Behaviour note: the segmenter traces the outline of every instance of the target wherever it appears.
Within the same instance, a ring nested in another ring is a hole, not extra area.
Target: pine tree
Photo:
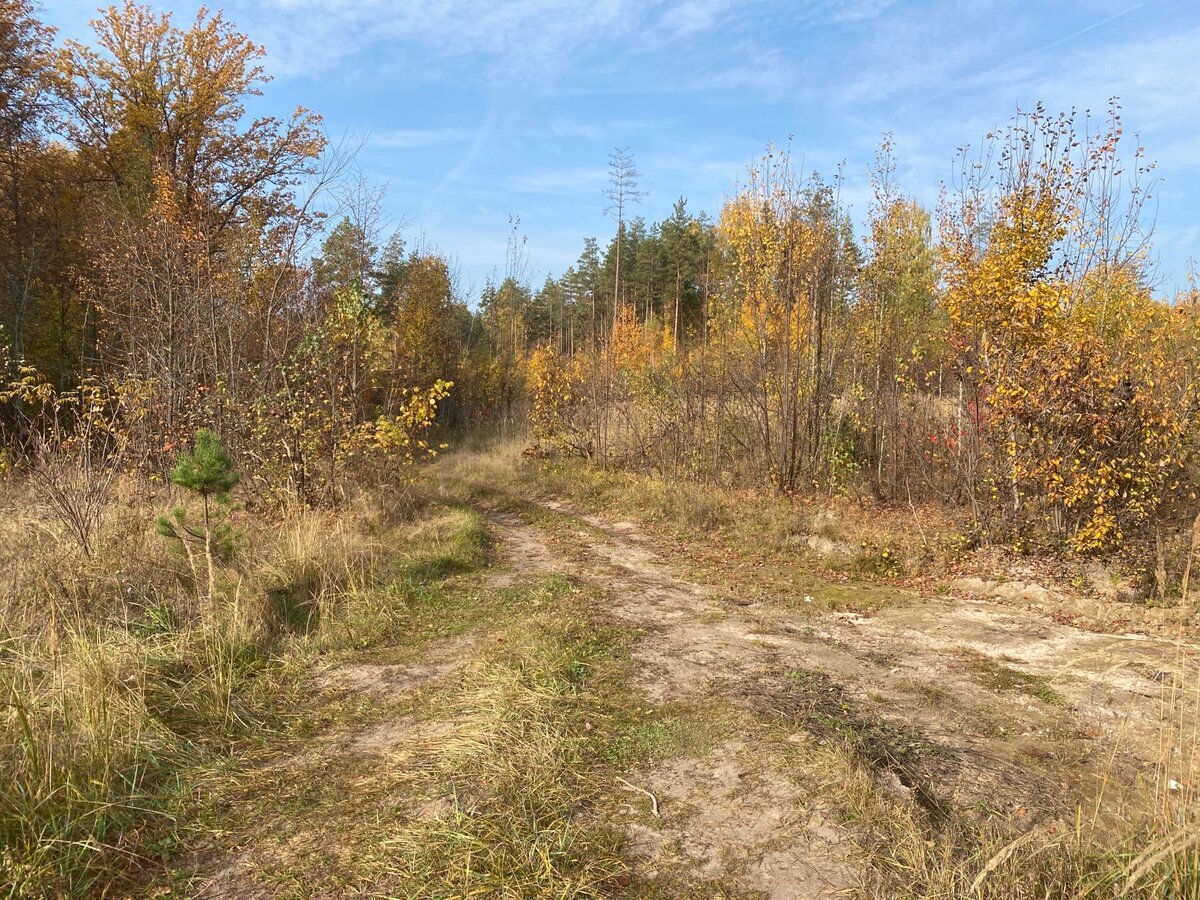
[[[241,480],[219,435],[210,429],[200,428],[195,433],[193,451],[181,451],[171,474],[172,483],[201,496],[203,515],[201,527],[189,525],[184,508],[178,506],[170,516],[160,516],[157,522],[158,533],[177,541],[186,554],[195,580],[197,575],[191,544],[203,542],[208,582],[207,600],[211,608],[215,591],[215,556],[227,557],[231,549],[232,530],[225,518],[229,492]]]

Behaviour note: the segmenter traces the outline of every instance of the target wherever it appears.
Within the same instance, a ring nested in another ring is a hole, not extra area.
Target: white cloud
[[[270,0],[254,4],[240,0],[227,6],[243,27],[257,34],[266,32],[278,72],[289,75],[325,70],[341,59],[359,55],[369,46],[374,54],[390,51],[391,63],[403,65],[411,77],[423,77],[440,64],[470,60],[472,65],[485,64],[480,76],[500,70],[528,78],[540,73],[589,40],[619,34],[639,20],[642,5],[632,0],[598,0],[589,3],[566,0],[517,0],[508,3],[491,0],[409,0],[400,4],[389,0]]]

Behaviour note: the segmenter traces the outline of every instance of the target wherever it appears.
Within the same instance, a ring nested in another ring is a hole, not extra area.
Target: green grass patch
[[[436,786],[448,803],[448,813],[430,822],[410,824],[387,843],[397,853],[386,869],[404,885],[403,895],[412,897],[507,896],[608,896],[618,887],[628,868],[621,854],[623,837],[588,812],[597,799],[595,725],[604,705],[604,670],[624,652],[623,634],[578,617],[584,612],[576,607],[569,615],[546,613],[506,634],[496,653],[473,669],[457,695],[445,699],[435,714],[440,720],[458,722],[462,733],[449,739],[433,765],[438,776]]]
[[[652,706],[634,703],[626,707],[616,709],[609,725],[610,731],[603,744],[603,758],[616,770],[625,771],[649,767],[668,759],[686,756],[703,756],[715,748],[731,731],[723,713],[708,706],[702,708],[680,705]]]
[[[492,611],[461,670],[429,689],[342,710],[327,732],[345,737],[256,777],[228,797],[223,812],[228,846],[267,845],[271,850],[254,864],[261,878],[307,896],[346,891],[405,897],[517,896],[609,896],[624,883],[623,837],[594,814],[608,779],[599,777],[614,711],[625,703],[620,673],[632,635],[597,621],[589,612],[595,598],[557,575],[527,586],[504,589],[506,616]],[[307,850],[319,834],[320,854]],[[246,822],[254,823],[257,833],[247,834]]]
[[[443,525],[421,536],[414,547],[398,560],[391,575],[396,582],[421,585],[439,582],[453,576],[474,573],[486,566],[488,561],[489,535],[486,520],[477,511],[466,508],[455,508],[447,516]]]
[[[1035,698],[1048,705],[1057,706],[1067,706],[1067,699],[1052,687],[1048,677],[1031,673],[1005,665],[981,654],[971,654],[971,670],[984,686],[997,693],[1014,692]]]

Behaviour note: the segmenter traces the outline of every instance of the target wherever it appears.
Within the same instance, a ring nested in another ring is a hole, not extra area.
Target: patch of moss
[[[1015,692],[1033,697],[1048,705],[1063,706],[1067,704],[1066,698],[1051,686],[1047,677],[1031,673],[1002,664],[985,656],[980,655],[973,658],[972,669],[983,685],[996,693]]]

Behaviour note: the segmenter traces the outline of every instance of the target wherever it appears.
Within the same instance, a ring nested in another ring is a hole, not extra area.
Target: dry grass
[[[398,866],[392,870],[408,896],[600,897],[610,895],[629,869],[620,852],[624,837],[586,813],[598,798],[596,741],[590,739],[590,722],[602,714],[602,699],[594,693],[595,669],[603,667],[619,646],[619,637],[588,621],[581,604],[566,602],[570,615],[563,610],[541,615],[504,633],[500,647],[472,664],[452,693],[433,703],[426,713],[452,727],[429,746],[431,764],[426,776],[446,800],[446,812],[428,821],[409,824],[388,842]]]
[[[381,614],[388,605],[376,589],[419,531],[406,509],[394,509],[366,494],[338,513],[289,508],[261,518],[236,512],[239,535],[237,557],[222,571],[219,604],[211,611],[200,600],[187,567],[153,531],[154,515],[171,504],[160,488],[135,479],[118,483],[96,536],[96,553],[85,556],[48,509],[39,506],[28,486],[11,479],[0,487],[0,693],[4,697],[0,728],[0,864],[7,895],[83,894],[142,877],[178,851],[191,782],[236,760],[246,747],[279,728],[286,704],[277,701],[303,659],[322,649],[368,644],[391,627]],[[446,528],[445,522],[432,526],[435,543]]]
[[[768,721],[788,734],[799,726],[811,740],[792,749],[794,768],[811,781],[811,789],[832,807],[859,847],[863,864],[857,895],[866,898],[1029,900],[1044,898],[1171,900],[1200,897],[1200,823],[1193,790],[1163,783],[1155,802],[1143,802],[1123,821],[1100,817],[1105,785],[1093,803],[1036,817],[1023,807],[1012,810],[1003,796],[992,796],[986,809],[940,793],[937,773],[941,751],[913,729],[858,706],[846,691],[821,672],[799,671],[787,678],[786,697],[772,696]],[[1168,722],[1162,749],[1194,758],[1195,750]],[[1197,769],[1177,759],[1170,768],[1194,787]],[[1176,704],[1187,703],[1188,734],[1194,733],[1195,697],[1179,695]],[[1106,777],[1114,782],[1127,776],[1110,768]],[[1159,765],[1156,775],[1166,779],[1167,766]],[[1044,799],[1053,809],[1063,797]]]
[[[482,499],[494,499],[509,484],[508,493],[567,499],[586,510],[642,520],[688,544],[694,558],[714,557],[704,576],[719,583],[729,579],[722,557],[726,550],[753,564],[756,580],[745,586],[752,594],[765,569],[795,579],[814,574],[833,581],[850,580],[972,596],[989,596],[1022,604],[1035,603],[1062,617],[1098,631],[1135,630],[1161,634],[1174,632],[1182,611],[1188,614],[1189,633],[1194,636],[1200,623],[1194,609],[1172,594],[1164,604],[1135,602],[1146,581],[1121,558],[1098,560],[1033,554],[998,545],[976,546],[966,511],[936,504],[886,504],[856,493],[788,496],[682,479],[673,481],[624,471],[604,470],[577,460],[554,459],[518,466],[520,444],[510,443],[457,463],[456,479],[474,481]],[[1184,558],[1171,564],[1172,585],[1183,576]]]

